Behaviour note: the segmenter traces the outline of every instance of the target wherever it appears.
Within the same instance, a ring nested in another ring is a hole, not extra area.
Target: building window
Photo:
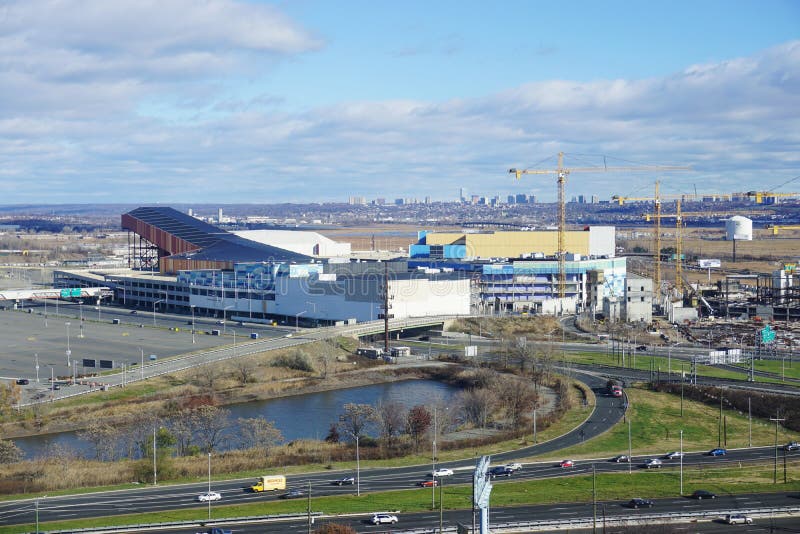
[[[644,292],[645,289],[644,286],[641,286],[641,287],[640,291]]]
[[[641,298],[641,302],[644,302],[645,301],[645,297],[643,295]]]

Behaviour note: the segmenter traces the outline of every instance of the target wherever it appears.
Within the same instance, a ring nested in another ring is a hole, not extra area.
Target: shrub
[[[314,370],[313,366],[307,355],[300,351],[296,351],[291,354],[285,354],[277,356],[270,364],[274,367],[284,367],[295,370],[306,372],[313,372]]]

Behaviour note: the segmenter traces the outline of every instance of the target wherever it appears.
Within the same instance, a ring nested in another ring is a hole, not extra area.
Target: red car
[[[574,467],[575,464],[573,460],[565,460],[560,463],[560,467],[563,468],[569,468]]]
[[[418,482],[418,485],[422,487],[434,487],[438,486],[438,480],[432,479],[434,480],[426,480]]]

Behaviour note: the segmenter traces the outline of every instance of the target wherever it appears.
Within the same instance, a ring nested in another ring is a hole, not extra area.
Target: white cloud
[[[693,164],[698,172],[666,179],[679,191],[697,182],[710,189],[746,183],[752,177],[780,179],[800,168],[800,42],[791,42],[745,58],[690,67],[665,78],[575,81],[561,80],[527,84],[480,98],[443,101],[403,100],[346,102],[320,109],[289,111],[284,107],[288,95],[272,94],[262,79],[249,98],[228,92],[230,81],[264,67],[262,55],[274,62],[321,46],[321,40],[271,7],[228,0],[96,1],[39,0],[7,3],[0,14],[0,166],[2,176],[25,180],[32,185],[3,191],[3,202],[79,200],[89,194],[110,201],[174,202],[178,201],[261,202],[343,199],[349,195],[454,197],[460,185],[477,195],[538,189],[555,193],[554,179],[543,177],[515,183],[505,172],[508,167],[533,165],[555,152],[607,154],[649,164]],[[622,194],[656,177],[571,176],[569,188],[577,194]]]

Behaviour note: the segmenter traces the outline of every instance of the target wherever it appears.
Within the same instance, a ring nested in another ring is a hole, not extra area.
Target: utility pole
[[[313,522],[311,515],[311,483],[312,482],[308,481],[307,504],[307,534],[311,534],[311,527]]]
[[[443,478],[440,480],[439,489],[440,504],[439,509],[439,534],[443,534],[443,490],[444,480]]]
[[[597,533],[596,532],[597,526],[597,509],[596,486],[596,467],[594,463],[592,465],[592,487],[593,509],[593,534]]]
[[[752,398],[748,397],[748,416],[749,430],[748,443],[748,447],[752,447],[752,424],[751,403],[751,399]]]
[[[775,428],[775,441],[774,446],[775,450],[774,455],[774,464],[773,483],[777,485],[777,473],[778,451],[778,429],[779,423],[785,421],[785,418],[779,418],[778,415],[779,415],[776,411],[776,418],[770,418],[770,421],[774,421],[776,425]]]
[[[628,454],[629,463],[628,461],[629,467],[629,474],[632,474],[632,465],[633,461],[632,456],[632,451],[631,428],[631,420],[632,419],[628,418],[628,433],[629,455]]]
[[[680,431],[680,495],[683,496],[683,428]]]
[[[722,447],[722,404],[723,400],[722,399],[723,391],[721,387],[719,389],[719,401],[720,399],[719,408],[718,433],[718,447]]]
[[[154,485],[157,485],[157,468],[156,457],[157,453],[156,442],[156,429],[154,426],[153,433],[153,463],[154,481]]]

